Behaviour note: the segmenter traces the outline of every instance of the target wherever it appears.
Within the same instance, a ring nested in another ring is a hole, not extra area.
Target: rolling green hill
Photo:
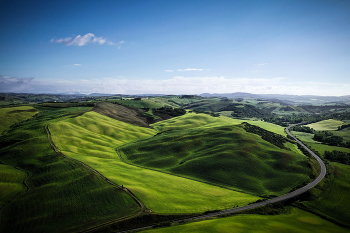
[[[8,165],[15,166],[29,173],[29,178],[25,181],[30,190],[23,193],[4,206],[0,213],[0,232],[12,233],[23,232],[64,232],[79,231],[108,221],[135,214],[140,210],[139,205],[125,192],[111,185],[93,172],[81,164],[64,157],[53,150],[49,142],[45,126],[50,123],[63,119],[73,117],[91,108],[84,107],[60,108],[37,107],[39,112],[36,117],[14,127],[6,134],[0,138],[0,161]],[[12,182],[21,182],[24,174],[10,169]],[[1,179],[5,178],[1,173]]]
[[[256,201],[258,197],[253,196],[179,177],[155,171],[130,165],[121,161],[114,148],[133,141],[151,137],[156,134],[155,130],[136,126],[112,119],[94,112],[88,112],[83,115],[75,118],[71,118],[51,124],[49,127],[51,131],[53,140],[59,148],[65,155],[83,162],[95,169],[112,181],[129,189],[149,208],[154,212],[159,213],[195,213],[218,209],[224,209],[238,205],[241,206]]]
[[[307,167],[307,161],[306,157],[298,153],[279,148],[271,144],[264,140],[258,135],[246,132],[241,125],[237,126],[227,125],[228,126],[208,127],[200,127],[192,129],[184,129],[178,130],[166,131],[151,138],[128,144],[118,149],[125,159],[131,163],[201,180],[257,195],[277,195],[285,193],[296,186],[300,185],[308,179],[309,171]]]
[[[27,119],[38,113],[37,109],[34,108],[30,106],[19,106],[21,107],[4,108],[0,108],[0,117],[1,121],[0,128],[0,135],[12,125],[16,123]]]
[[[0,164],[0,210],[4,207],[5,203],[6,202],[10,201],[17,195],[23,192],[27,189],[23,182],[27,176],[27,174],[26,173],[11,166],[7,165]]]

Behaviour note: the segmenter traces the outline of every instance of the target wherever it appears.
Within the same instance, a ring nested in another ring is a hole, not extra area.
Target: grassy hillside
[[[64,154],[87,164],[100,172],[105,176],[118,184],[126,187],[130,190],[149,208],[154,212],[159,213],[182,213],[201,212],[209,210],[230,208],[237,205],[241,206],[259,199],[253,196],[217,187],[187,179],[155,171],[134,166],[122,162],[117,154],[114,150],[115,147],[120,146],[131,141],[149,137],[156,134],[156,130],[135,126],[112,119],[94,112],[88,112],[82,116],[50,124],[50,128],[54,141],[58,147]]]
[[[274,215],[275,216],[263,215],[241,215],[229,217],[190,223],[188,224],[175,226],[164,228],[148,230],[147,233],[158,233],[162,232],[167,233],[185,233],[189,232],[194,233],[198,232],[203,233],[207,232],[210,233],[215,232],[220,233],[235,232],[239,233],[248,232],[259,232],[272,233],[279,232],[298,233],[321,232],[331,232],[336,233],[349,232],[349,229],[342,228],[313,214],[296,208],[293,208],[290,214]]]
[[[158,108],[163,107],[169,105],[162,101],[150,99],[135,100],[131,99],[124,99],[122,100],[114,99],[107,100],[113,103],[117,103],[123,105],[139,108]]]
[[[223,116],[219,117],[213,117],[207,114],[199,113],[188,113],[185,115],[181,116],[151,124],[151,126],[159,132],[162,132],[177,129],[175,130],[203,127],[209,128],[213,127],[231,125],[237,125],[243,122],[247,122],[250,124],[256,125],[262,128],[285,136],[284,127],[270,123],[262,121],[245,120],[235,119]]]
[[[257,195],[278,195],[286,192],[307,180],[309,171],[307,167],[307,160],[305,156],[297,153],[279,148],[261,139],[261,137],[252,133],[248,133],[240,126],[231,126],[230,125],[217,127],[200,127],[193,129],[186,129],[167,131],[151,138],[126,145],[118,149],[124,156],[127,161],[135,164],[189,177],[212,183],[218,184]]]
[[[0,211],[7,201],[11,201],[14,197],[20,193],[24,192],[26,189],[25,185],[23,183],[26,177],[26,173],[11,166],[7,165],[0,164]]]
[[[16,123],[27,119],[31,117],[37,113],[38,112],[35,108],[28,106],[22,106],[20,107],[4,108],[0,108],[0,117],[1,121],[0,128],[0,135],[12,125]]]
[[[78,231],[107,221],[136,213],[140,208],[132,198],[123,191],[115,188],[83,165],[66,158],[54,152],[48,140],[48,136],[45,129],[45,125],[61,119],[68,118],[90,109],[85,107],[69,108],[48,108],[38,107],[40,113],[33,118],[13,128],[5,135],[0,138],[0,160],[6,164],[18,167],[30,174],[26,184],[30,187],[28,191],[18,196],[4,207],[1,212],[0,232],[14,233],[21,232],[53,232]]]
[[[307,126],[316,130],[321,131],[328,131],[337,130],[338,127],[344,124],[346,124],[342,121],[331,119],[328,120],[325,120],[310,124],[306,125]]]
[[[320,192],[310,201],[305,201],[301,203],[302,205],[309,209],[313,212],[323,215],[329,218],[334,219],[339,222],[350,227],[349,221],[350,217],[350,204],[348,200],[350,189],[350,166],[338,163],[332,162],[331,165],[331,169],[328,169],[328,178],[324,181],[326,182],[324,186],[320,188]]]

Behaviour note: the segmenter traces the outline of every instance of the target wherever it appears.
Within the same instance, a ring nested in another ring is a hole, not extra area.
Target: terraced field
[[[95,169],[112,181],[129,189],[149,208],[154,212],[159,213],[192,213],[203,212],[209,210],[224,209],[239,205],[240,206],[253,202],[259,199],[258,197],[210,185],[184,178],[130,165],[121,161],[114,148],[133,141],[151,137],[157,133],[152,129],[135,126],[109,118],[94,112],[88,112],[79,117],[72,118],[49,125],[51,131],[53,140],[58,147],[65,155],[83,162]]]
[[[0,128],[0,135],[7,129],[12,125],[16,123],[27,119],[38,113],[37,109],[34,108],[30,106],[19,106],[21,107],[1,108],[0,109],[0,117],[1,121]]]
[[[177,233],[198,232],[202,233],[209,232],[207,233],[215,232],[220,233],[235,232],[239,233],[248,232],[264,232],[268,233],[283,232],[298,233],[321,232],[330,232],[335,233],[350,232],[348,230],[308,212],[295,208],[293,208],[289,214],[275,215],[241,215],[230,217],[216,219],[197,222],[164,228],[148,230],[143,232],[152,233]]]

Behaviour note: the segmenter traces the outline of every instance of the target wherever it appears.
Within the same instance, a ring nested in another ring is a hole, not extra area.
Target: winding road
[[[252,209],[274,203],[282,202],[283,201],[296,197],[314,187],[325,177],[326,173],[326,167],[322,160],[313,152],[308,148],[300,141],[289,132],[290,128],[297,125],[304,124],[303,122],[298,124],[293,124],[286,128],[286,133],[296,140],[296,142],[306,149],[313,157],[317,160],[321,167],[321,171],[317,178],[313,181],[307,185],[301,188],[284,195],[264,201],[257,203],[252,204],[245,206],[226,210],[202,215],[190,218],[179,220],[173,221],[170,223],[178,223],[183,221],[203,219],[216,216],[227,214],[235,213],[246,210]],[[132,230],[122,231],[119,233],[124,233],[137,230],[144,230],[152,228],[154,226],[149,226],[145,227],[139,228]]]

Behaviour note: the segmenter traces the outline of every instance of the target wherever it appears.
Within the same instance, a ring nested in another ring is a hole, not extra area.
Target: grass
[[[325,120],[318,122],[306,125],[307,126],[314,129],[318,131],[328,131],[337,130],[338,127],[344,124],[344,122],[342,121],[331,119],[327,120]]]
[[[270,233],[279,232],[298,233],[321,232],[335,232],[333,233],[349,232],[349,230],[338,226],[315,215],[305,211],[295,208],[293,208],[290,214],[286,214],[270,216],[266,215],[240,215],[229,217],[203,221],[195,222],[183,225],[181,225],[164,228],[148,230],[147,233],[157,233],[161,232],[168,233],[177,232],[175,233],[188,232],[199,232],[203,233],[208,232],[216,232],[220,233],[233,232],[261,232]]]
[[[169,106],[169,104],[165,104],[164,102],[158,101],[154,101],[151,99],[133,100],[129,100],[127,99],[123,100],[113,99],[109,99],[108,101],[113,103],[117,103],[123,105],[139,108],[160,108],[165,106]]]
[[[315,150],[317,151],[323,156],[325,151],[331,151],[335,150],[344,152],[349,153],[350,153],[350,148],[339,147],[326,145],[325,144],[315,143],[306,143],[308,147],[310,147]]]
[[[283,127],[270,123],[262,121],[258,121],[235,119],[223,116],[217,117],[213,117],[207,114],[198,113],[188,113],[184,115],[152,124],[150,125],[153,127],[159,132],[162,132],[177,129],[175,130],[194,128],[202,127],[207,128],[230,125],[237,125],[243,122],[247,122],[250,124],[256,125],[272,132],[280,134],[285,136],[286,134]]]
[[[26,173],[13,167],[8,165],[0,164],[0,210],[5,204],[5,202],[12,200],[14,197],[20,193],[25,192],[26,188],[23,184],[23,182],[27,176]]]
[[[109,118],[94,112],[88,112],[82,116],[58,122],[50,125],[50,127],[54,141],[61,151],[68,156],[83,162],[97,170],[109,179],[120,185],[123,185],[133,192],[144,204],[154,212],[159,213],[190,213],[203,212],[208,210],[223,209],[229,208],[237,205],[241,206],[256,201],[258,197],[253,196],[179,177],[151,170],[130,165],[121,161],[114,148],[122,145],[126,143],[155,135],[156,131],[152,129],[135,126]]]
[[[123,191],[115,188],[83,165],[66,158],[54,152],[49,143],[45,125],[63,119],[71,119],[82,111],[92,109],[84,107],[62,108],[37,107],[40,112],[34,117],[23,123],[11,128],[8,133],[0,138],[0,160],[6,164],[17,167],[28,172],[30,176],[26,182],[30,190],[18,196],[9,203],[2,209],[1,218],[0,232],[64,232],[79,231],[98,224],[125,216],[137,213],[140,208],[132,198]]]
[[[27,119],[31,117],[37,113],[38,112],[35,108],[28,106],[19,106],[21,107],[1,108],[0,109],[0,117],[1,121],[0,128],[0,135],[12,125],[16,123]]]
[[[313,140],[314,134],[307,133],[303,132],[292,131],[290,132],[300,140],[307,143],[312,143],[319,144],[322,142],[318,142]]]
[[[343,129],[339,131],[333,131],[331,132],[335,135],[333,136],[339,136],[343,137],[344,141],[350,141],[350,128],[347,128]]]
[[[333,162],[331,163],[332,169],[328,170],[329,175],[328,184],[324,186],[322,192],[315,200],[302,202],[303,205],[310,209],[314,212],[327,216],[328,218],[335,219],[345,225],[350,226],[349,222],[350,216],[350,204],[348,199],[350,191],[350,166],[338,163]]]
[[[265,195],[279,195],[287,192],[307,180],[310,171],[307,167],[307,158],[301,154],[279,148],[265,141],[258,135],[246,132],[242,127],[238,126],[227,125],[218,127],[200,127],[192,129],[185,129],[168,131],[148,139],[128,144],[118,149],[130,163],[152,168],[216,184],[261,196]]]

